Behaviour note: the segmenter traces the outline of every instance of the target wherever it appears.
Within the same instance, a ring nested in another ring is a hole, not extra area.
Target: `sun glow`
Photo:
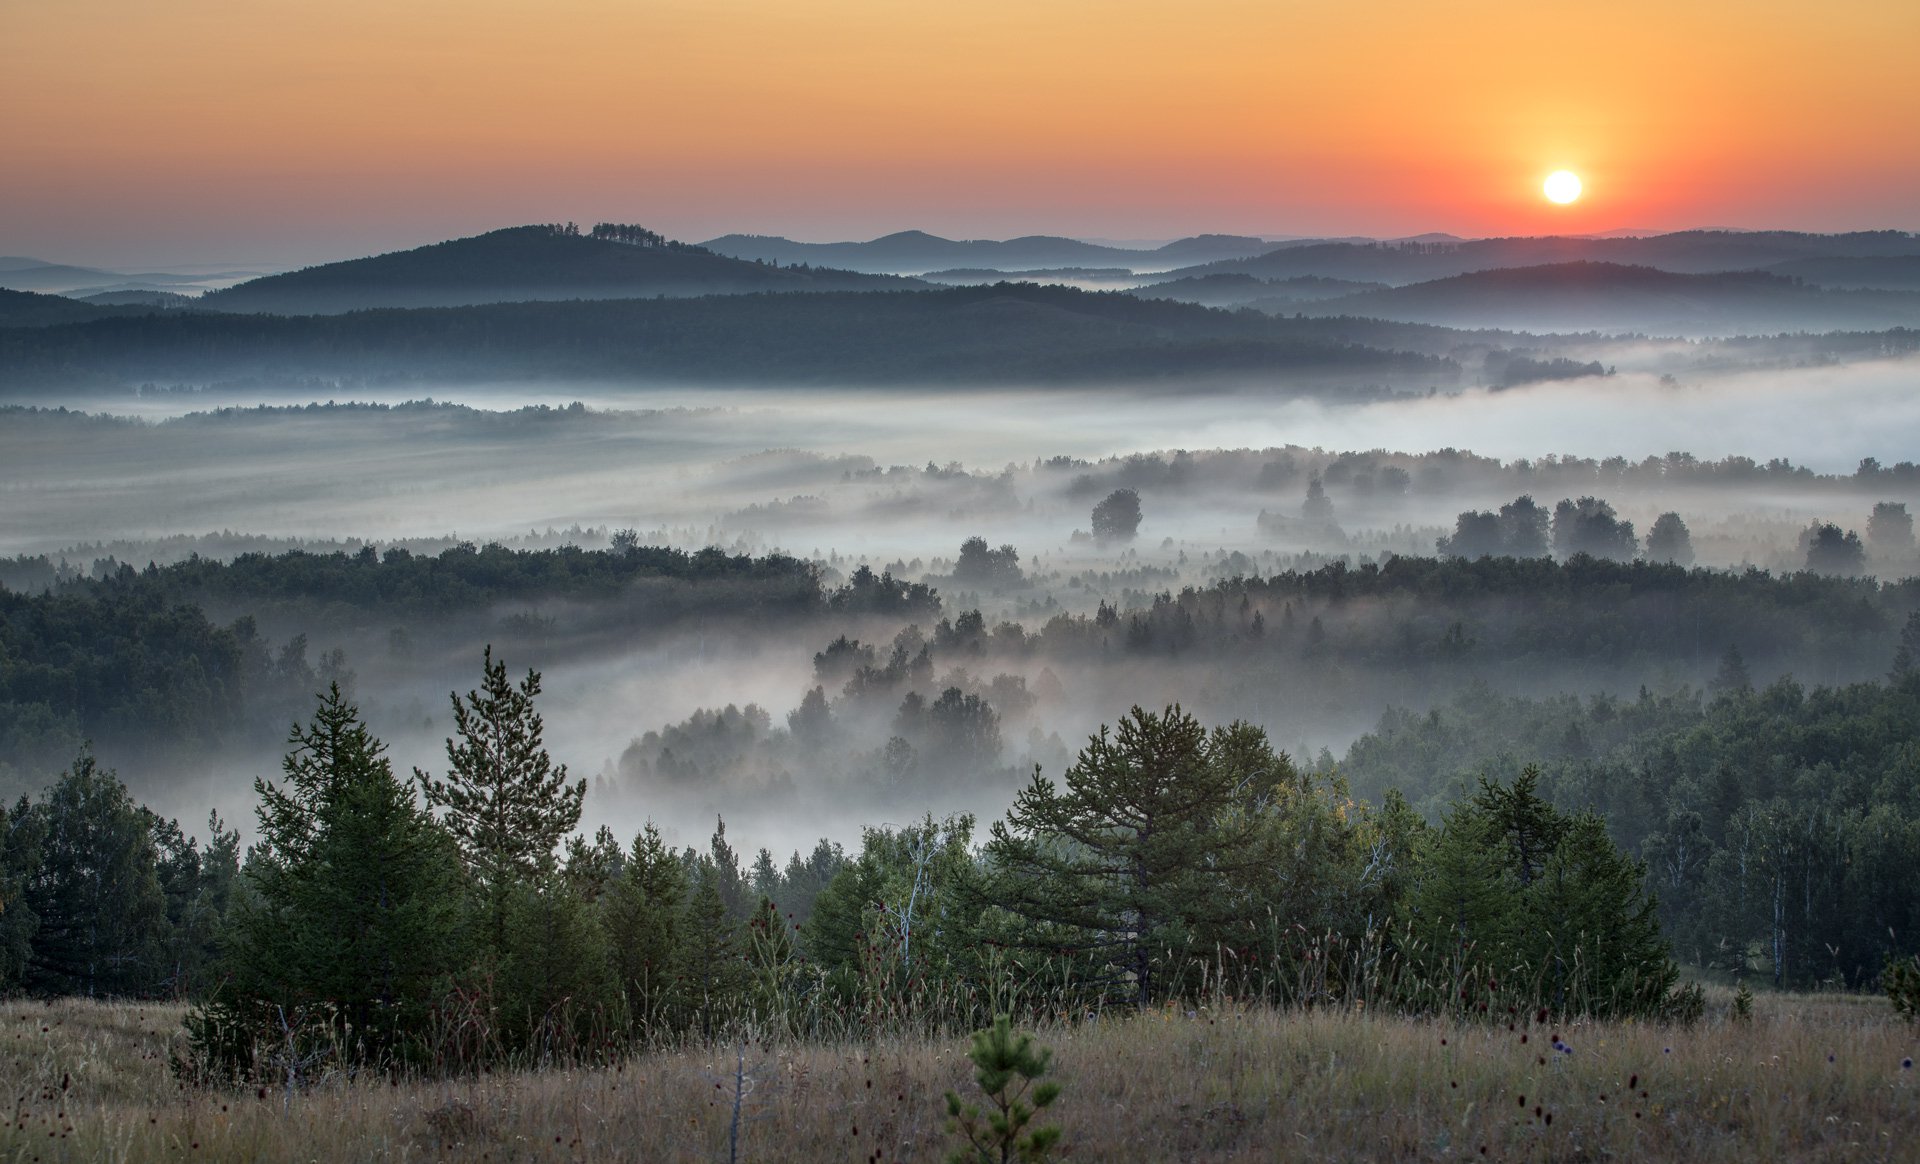
[[[1570,171],[1561,170],[1548,175],[1543,186],[1544,194],[1551,201],[1558,204],[1568,204],[1576,200],[1582,192],[1582,183],[1579,177]]]

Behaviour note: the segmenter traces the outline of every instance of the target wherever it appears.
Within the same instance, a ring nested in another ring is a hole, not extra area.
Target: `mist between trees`
[[[862,569],[832,587],[805,561],[651,550],[625,534],[607,551],[457,547],[436,557],[379,551],[186,562],[3,595],[9,756],[78,748],[83,732],[130,755],[200,761],[277,736],[285,772],[244,807],[252,843],[217,818],[200,841],[146,807],[89,753],[7,815],[6,971],[15,985],[43,992],[183,994],[206,1001],[196,1033],[207,1070],[294,1073],[333,1055],[446,1065],[517,1056],[600,1054],[638,1039],[706,1037],[745,1017],[815,1035],[889,1023],[966,1027],[997,1008],[1048,1014],[1164,1000],[1207,988],[1308,1003],[1338,999],[1417,1009],[1686,1014],[1671,956],[1713,972],[1766,973],[1784,985],[1871,984],[1888,958],[1910,956],[1920,902],[1901,873],[1919,854],[1916,585],[1810,573],[1724,572],[1594,558],[1408,558],[1241,578],[1024,624],[943,610],[933,587]],[[420,761],[419,793],[398,776],[355,698],[441,675],[444,654],[466,678],[503,595],[566,598],[496,654],[582,666],[608,638],[684,632],[818,644],[783,726],[758,705],[718,707],[642,733],[597,773],[568,776],[541,741],[532,673],[517,690],[494,659]],[[601,822],[717,815],[751,831],[848,802],[863,806],[861,839],[746,857],[722,823],[703,848],[674,847],[653,824],[617,832]],[[421,667],[410,639],[366,659],[296,639],[274,647],[247,615],[222,628],[192,603],[257,598],[277,616],[333,629],[404,627],[440,640]],[[1290,757],[1253,723],[1378,722],[1347,754]],[[955,577],[1019,571],[1018,550],[979,543],[956,558]],[[533,782],[488,825],[488,794],[469,769]],[[545,839],[506,856],[477,849],[508,834]],[[1526,697],[1520,692],[1637,690],[1638,696]],[[1136,694],[1181,689],[1193,714]],[[139,788],[161,775],[120,764]]]
[[[1179,709],[1135,710],[1091,739],[1057,783],[1038,772],[976,848],[970,816],[868,830],[857,854],[826,843],[780,868],[766,850],[743,864],[720,824],[706,850],[672,851],[650,825],[625,845],[603,826],[590,841],[576,834],[583,789],[544,750],[536,672],[516,684],[488,658],[480,688],[456,698],[458,734],[447,740],[445,777],[416,771],[417,797],[334,684],[289,736],[280,780],[257,780],[259,840],[244,853],[217,820],[205,851],[138,804],[85,753],[44,795],[4,817],[8,984],[55,993],[175,993],[195,999],[181,1071],[195,1079],[286,1084],[345,1066],[452,1073],[499,1063],[607,1059],[644,1044],[730,1036],[747,1024],[761,1038],[840,1038],[883,1030],[967,1030],[995,1012],[1034,1018],[1158,1004],[1212,990],[1296,1005],[1352,1003],[1501,1020],[1520,1014],[1696,1018],[1703,1003],[1697,988],[1681,988],[1638,863],[1612,846],[1597,815],[1560,813],[1539,797],[1531,768],[1511,785],[1486,784],[1432,827],[1394,795],[1375,813],[1334,780],[1304,773],[1245,723],[1208,729]]]

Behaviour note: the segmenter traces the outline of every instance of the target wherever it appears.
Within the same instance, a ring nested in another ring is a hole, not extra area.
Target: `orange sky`
[[[959,237],[1049,232],[1151,239],[1208,230],[1276,234],[1507,234],[1710,225],[1920,229],[1920,4],[1912,0],[1626,0],[1603,4],[1406,0],[973,0],[943,4],[861,0],[0,0],[0,253],[99,263],[323,260],[530,220],[637,221],[690,240],[736,229],[813,238],[866,237],[912,226]],[[1588,194],[1569,209],[1545,203],[1538,182],[1556,167],[1580,172]]]

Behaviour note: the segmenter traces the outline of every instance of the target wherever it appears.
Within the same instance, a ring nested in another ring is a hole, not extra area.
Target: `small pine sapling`
[[[1733,1000],[1732,1018],[1736,1021],[1745,1023],[1752,1021],[1754,996],[1746,983],[1741,982]]]
[[[1048,1071],[1052,1051],[1034,1046],[1031,1036],[1013,1032],[1008,1015],[999,1015],[991,1028],[975,1032],[968,1055],[976,1068],[976,1082],[991,1104],[984,1116],[979,1108],[964,1104],[955,1092],[946,1093],[949,1133],[964,1136],[968,1145],[949,1156],[949,1164],[1038,1164],[1050,1159],[1062,1133],[1056,1125],[1027,1129],[1036,1115],[1056,1099],[1061,1088],[1055,1082],[1033,1083]]]
[[[1882,984],[1897,1015],[1911,1022],[1920,1022],[1920,957],[1910,957],[1902,959],[1890,960],[1882,974]]]

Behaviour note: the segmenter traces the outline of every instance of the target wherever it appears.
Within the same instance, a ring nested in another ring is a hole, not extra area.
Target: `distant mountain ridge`
[[[1760,269],[1796,260],[1920,256],[1920,236],[1898,231],[1817,234],[1777,231],[1690,231],[1646,237],[1587,238],[1564,236],[1497,238],[1457,241],[1378,243],[1327,242],[1276,247],[1255,257],[1223,260],[1169,272],[1170,278],[1240,272],[1268,279],[1310,275],[1403,285],[1493,269],[1585,261],[1647,267],[1677,273],[1695,274]]]
[[[130,291],[194,291],[210,284],[253,275],[246,272],[221,272],[202,274],[163,272],[130,273],[47,261],[24,256],[0,256],[0,289],[44,293],[78,295]]]
[[[129,305],[92,303],[63,296],[0,288],[0,328],[35,328],[148,314],[158,308],[148,305]]]
[[[912,229],[861,242],[808,243],[775,236],[728,234],[701,244],[718,253],[744,259],[828,265],[852,271],[918,274],[953,269],[1011,271],[1059,268],[1125,267],[1131,270],[1154,269],[1257,255],[1277,245],[1252,236],[1208,234],[1179,239],[1151,249],[1137,249],[1087,242],[1067,237],[1036,235],[1003,240],[955,240]]]
[[[917,283],[892,277],[824,269],[793,269],[746,261],[679,244],[642,245],[545,226],[521,226],[370,257],[327,264],[253,280],[202,296],[200,305],[217,311],[286,314],[330,314],[364,309],[473,306],[488,303],[554,300],[677,297],[781,291],[845,291],[913,287]]]
[[[594,377],[710,384],[914,384],[1039,386],[1116,382],[1292,384],[1297,391],[1377,391],[1390,382],[1422,389],[1456,381],[1461,369],[1450,357],[1405,350],[1418,341],[1452,350],[1462,336],[1363,322],[1282,319],[1061,287],[1005,285],[896,292],[834,292],[518,303],[286,316],[189,311],[100,319],[71,326],[0,328],[0,384],[299,383],[314,377],[433,382]]]
[[[1584,261],[1498,268],[1332,298],[1298,308],[1308,315],[1352,316],[1455,327],[1486,327],[1541,332],[1602,332],[1695,337],[1745,335],[1806,331],[1865,330],[1920,326],[1920,292],[1826,290],[1780,274],[1757,270],[1691,274],[1644,266]]]

